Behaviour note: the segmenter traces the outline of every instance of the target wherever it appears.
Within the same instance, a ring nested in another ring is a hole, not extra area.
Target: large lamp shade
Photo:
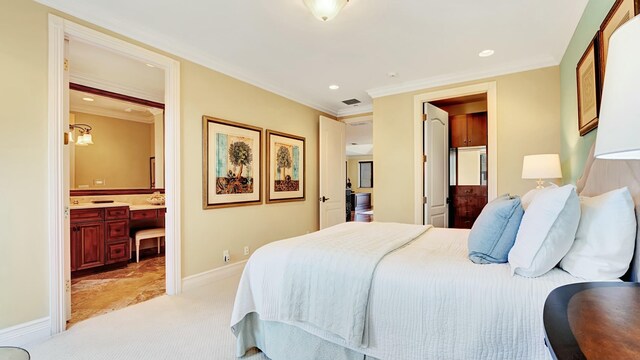
[[[605,77],[599,121],[599,126],[594,154],[597,158],[606,159],[640,159],[640,16],[636,16],[616,30],[610,38]]]

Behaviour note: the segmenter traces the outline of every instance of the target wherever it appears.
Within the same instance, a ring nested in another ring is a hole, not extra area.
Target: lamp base
[[[543,189],[544,187],[544,181],[542,179],[538,179],[537,182],[536,190],[537,189]]]

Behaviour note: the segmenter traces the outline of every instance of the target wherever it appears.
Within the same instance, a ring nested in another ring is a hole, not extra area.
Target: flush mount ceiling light
[[[487,57],[492,56],[495,52],[496,51],[489,49],[488,49],[481,51],[478,55],[481,57]]]
[[[341,10],[348,2],[350,0],[303,0],[305,5],[306,5],[315,17],[322,21],[327,21],[333,19]]]
[[[90,102],[93,102],[94,100],[93,98],[89,97],[83,97],[82,100]]]
[[[331,85],[330,84],[329,89],[334,90],[340,89],[339,88],[339,86],[337,85]]]

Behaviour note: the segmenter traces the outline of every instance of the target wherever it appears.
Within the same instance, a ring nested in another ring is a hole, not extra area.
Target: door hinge
[[[70,292],[71,290],[71,284],[70,280],[65,280],[65,290],[66,292]]]
[[[423,114],[423,121],[427,121],[428,115],[427,114]]]
[[[69,217],[69,207],[67,206],[65,206],[64,211],[64,217],[67,218]]]
[[[428,202],[428,200],[426,196],[424,197],[423,198],[423,204],[427,204]]]
[[[69,69],[69,60],[65,58],[64,61],[64,71],[68,71]]]
[[[426,163],[427,161],[427,155],[423,155],[423,162]]]

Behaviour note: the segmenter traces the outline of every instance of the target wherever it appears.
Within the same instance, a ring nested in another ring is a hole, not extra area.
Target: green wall
[[[597,129],[582,137],[579,134],[577,127],[578,116],[577,103],[576,70],[576,66],[588,45],[595,35],[615,0],[590,0],[586,8],[560,64],[561,98],[561,158],[564,183],[574,183],[581,175],[590,149],[595,141]]]

